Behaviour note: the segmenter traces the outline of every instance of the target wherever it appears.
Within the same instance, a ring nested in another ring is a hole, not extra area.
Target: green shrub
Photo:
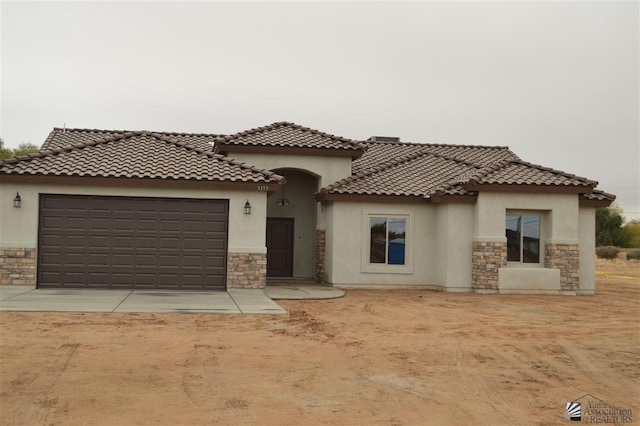
[[[627,260],[634,259],[640,260],[640,249],[637,249],[633,250],[629,250],[626,254],[626,256]]]
[[[597,247],[596,250],[596,254],[598,258],[607,259],[613,259],[617,258],[620,250],[617,247],[613,246],[604,246],[602,247]]]
[[[633,220],[624,226],[622,229],[625,238],[625,242],[624,246],[627,248],[640,248],[640,220]]]

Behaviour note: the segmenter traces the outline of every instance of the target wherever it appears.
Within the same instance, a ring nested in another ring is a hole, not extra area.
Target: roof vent
[[[368,140],[368,141],[379,142],[400,142],[400,137],[396,137],[376,136],[371,136]]]

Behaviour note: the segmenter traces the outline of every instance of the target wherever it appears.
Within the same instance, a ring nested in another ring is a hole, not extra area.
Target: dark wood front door
[[[267,243],[267,277],[293,277],[293,242],[294,218],[267,218],[266,245]]]

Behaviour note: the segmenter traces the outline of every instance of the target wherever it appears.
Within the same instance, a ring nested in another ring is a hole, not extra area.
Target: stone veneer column
[[[545,268],[560,269],[560,284],[561,290],[568,291],[576,291],[579,287],[579,244],[567,244],[545,243]]]
[[[326,245],[325,234],[325,230],[321,230],[317,229],[315,233],[315,281],[321,284],[324,280],[325,272],[325,249]]]
[[[507,251],[506,242],[492,242],[474,241],[472,244],[472,286],[474,290],[498,290],[498,269],[507,266]]]
[[[0,248],[0,285],[36,285],[36,280],[35,274],[36,268],[36,248]]]
[[[229,253],[227,261],[227,289],[238,288],[264,288],[266,285],[266,279],[267,265],[266,254],[258,253]]]

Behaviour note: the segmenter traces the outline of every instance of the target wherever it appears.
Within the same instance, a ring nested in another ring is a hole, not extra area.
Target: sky
[[[615,194],[628,219],[640,218],[640,10],[639,1],[611,2],[483,2],[378,1],[374,2],[138,2],[116,1],[90,2],[0,2],[0,136],[10,148],[26,141],[40,146],[53,127],[200,132],[229,134],[283,120],[360,141],[373,135],[401,137],[401,141],[508,146],[524,160],[599,181],[599,189]]]

